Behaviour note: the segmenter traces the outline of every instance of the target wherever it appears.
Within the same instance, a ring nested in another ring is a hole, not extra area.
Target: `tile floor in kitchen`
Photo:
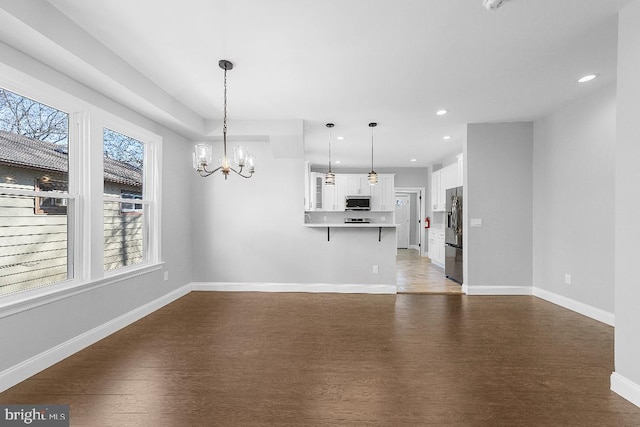
[[[446,278],[444,270],[432,263],[428,257],[420,257],[418,250],[408,249],[398,249],[398,254],[396,260],[396,280],[398,293],[423,294],[462,294],[461,285],[453,281]]]

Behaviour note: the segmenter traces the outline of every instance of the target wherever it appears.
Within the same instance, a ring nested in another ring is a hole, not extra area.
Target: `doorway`
[[[398,226],[397,231],[398,244],[397,248],[402,249],[406,248],[417,251],[418,256],[427,256],[427,248],[425,247],[426,239],[426,233],[423,227],[423,221],[425,209],[423,195],[426,193],[424,187],[396,187],[395,190],[396,203],[395,222]],[[396,205],[404,203],[408,210],[408,224],[404,219],[404,212],[397,210],[404,208]],[[401,222],[406,223],[406,229],[409,240],[407,244],[406,240],[404,226]],[[410,199],[406,203],[406,197]]]
[[[409,194],[398,193],[395,197],[395,213],[396,225],[397,247],[399,249],[409,249],[410,233],[411,199]]]
[[[425,216],[425,187],[395,187],[396,206],[400,197],[409,197],[409,239],[408,249],[398,247],[396,261],[396,281],[398,293],[439,294],[452,294],[459,295],[463,294],[460,285],[446,278],[442,269],[434,265],[427,256],[428,249],[427,244],[427,235],[423,220]],[[400,222],[400,217],[405,214],[396,211],[396,223]],[[400,228],[398,228],[397,235],[401,234]]]

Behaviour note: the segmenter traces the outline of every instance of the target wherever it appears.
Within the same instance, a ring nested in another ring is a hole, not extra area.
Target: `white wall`
[[[533,178],[533,280],[534,286],[613,314],[614,308],[614,175],[614,154],[616,131],[616,95],[615,86],[611,86],[569,105],[534,123]],[[565,274],[571,274],[571,285],[565,284]]]
[[[304,228],[304,158],[275,158],[268,142],[245,142],[250,150],[257,155],[259,166],[254,177],[247,180],[231,174],[226,182],[220,174],[203,179],[194,173],[191,179],[193,198],[192,224],[194,281],[198,282],[361,285],[395,285],[395,229],[382,229],[382,241],[378,243],[378,229],[331,228],[331,240],[327,242],[327,228]],[[379,265],[379,274],[372,274],[372,265]],[[222,148],[216,145],[215,151],[221,152]]]
[[[640,259],[640,222],[638,218],[640,214],[640,89],[640,25],[640,1],[636,0],[622,9],[619,15],[618,79],[617,84],[618,99],[617,112],[617,138],[615,150],[616,169],[615,174],[615,288],[615,373],[612,377],[612,389],[640,406],[640,324],[640,282],[638,274],[638,263]]]
[[[189,159],[185,159],[187,148],[186,141],[175,134],[45,66],[0,42],[0,53],[1,63],[73,95],[164,137],[163,144],[162,239],[162,256],[170,275],[169,281],[163,281],[163,270],[157,271],[109,285],[52,303],[15,314],[0,319],[0,340],[1,344],[0,372],[95,328],[167,294],[190,282],[191,277],[189,233],[190,202],[191,196]]]
[[[465,182],[464,211],[466,228],[463,242],[466,265],[464,281],[469,293],[529,293],[532,283],[532,182],[533,122],[518,122],[517,123],[471,124],[467,126],[467,139],[464,145]],[[468,221],[473,218],[483,220],[482,228],[471,228]]]

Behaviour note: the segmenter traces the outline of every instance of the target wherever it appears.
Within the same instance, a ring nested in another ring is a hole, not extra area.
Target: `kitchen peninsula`
[[[381,176],[378,185],[368,185],[366,174],[336,174],[334,185],[327,185],[324,181],[324,174],[308,171],[305,188],[305,203],[304,226],[312,228],[327,228],[327,237],[330,241],[331,228],[360,228],[367,229],[378,228],[378,240],[380,241],[383,228],[395,229],[394,195],[393,174]],[[354,198],[366,201],[365,205],[355,207],[349,205],[349,200]]]

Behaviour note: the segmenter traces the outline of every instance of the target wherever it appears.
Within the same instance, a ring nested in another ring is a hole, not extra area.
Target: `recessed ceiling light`
[[[337,138],[335,139],[339,140],[343,140],[346,138],[343,136],[337,136]]]
[[[596,78],[598,76],[595,74],[590,74],[584,76],[578,80],[579,83],[583,83],[588,82]]]
[[[441,109],[436,112],[437,115],[440,116],[444,115],[448,113],[448,110],[444,109]]]
[[[452,137],[449,135],[445,135],[444,137],[443,135],[443,140],[450,140]]]
[[[341,162],[338,160],[335,161],[336,164],[340,164]]]
[[[418,160],[414,158],[409,160],[412,162],[416,162]]]

